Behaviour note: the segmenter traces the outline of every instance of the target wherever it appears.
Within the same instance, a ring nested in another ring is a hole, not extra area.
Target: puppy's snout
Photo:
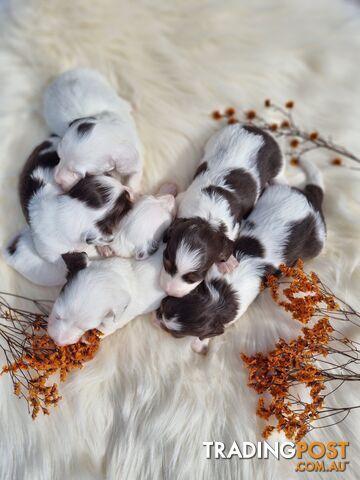
[[[54,176],[54,178],[57,184],[61,186],[61,188],[65,191],[67,191],[79,181],[81,177],[81,175],[75,172],[69,171],[68,169],[64,168],[58,166],[55,171]]]

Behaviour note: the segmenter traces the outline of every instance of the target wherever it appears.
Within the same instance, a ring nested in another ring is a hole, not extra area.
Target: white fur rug
[[[278,102],[292,98],[298,103],[297,113],[303,128],[317,128],[359,154],[360,82],[360,8],[343,0],[262,0],[134,1],[126,0],[2,0],[0,7],[0,128],[1,189],[0,218],[2,246],[24,223],[16,195],[17,174],[28,153],[46,134],[40,111],[41,94],[51,78],[69,67],[90,65],[107,75],[120,92],[136,105],[136,118],[146,151],[146,185],[151,190],[165,180],[174,180],[184,187],[191,177],[205,140],[215,126],[208,114],[214,109],[231,105],[257,108],[267,96]],[[246,375],[238,354],[270,349],[278,338],[295,335],[297,327],[263,294],[233,328],[213,342],[211,351],[206,358],[192,354],[187,340],[175,340],[157,331],[144,317],[104,341],[96,359],[62,385],[63,401],[50,415],[32,422],[22,401],[15,399],[8,378],[0,378],[0,479],[13,480],[152,479],[187,480],[250,479],[321,478],[313,473],[294,474],[295,460],[206,460],[202,441],[217,440],[227,443],[259,440],[263,423],[255,417],[256,395],[246,387]],[[327,251],[310,264],[333,289],[355,305],[359,295],[360,173],[330,166],[323,156],[315,159],[323,169],[326,187],[325,214],[328,225]],[[356,479],[359,468],[360,415],[354,411],[345,423],[328,430],[319,430],[307,439],[351,441],[347,457],[351,465],[343,478]],[[37,288],[15,274],[1,261],[1,290],[52,298],[56,292]],[[337,404],[359,404],[359,387],[354,384],[337,392]],[[293,182],[301,179],[291,166],[287,170]]]

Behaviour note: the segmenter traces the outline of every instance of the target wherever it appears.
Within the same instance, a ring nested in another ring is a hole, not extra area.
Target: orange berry
[[[225,110],[225,115],[229,117],[230,117],[234,116],[236,112],[235,108],[231,107],[230,107]]]
[[[222,118],[222,114],[217,110],[217,111],[212,112],[212,118],[216,120],[218,120]]]

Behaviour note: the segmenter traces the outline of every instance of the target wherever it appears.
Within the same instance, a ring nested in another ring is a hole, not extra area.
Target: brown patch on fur
[[[198,274],[199,279],[204,279],[207,272],[214,263],[219,263],[227,260],[232,255],[233,249],[233,242],[227,238],[223,228],[216,230],[206,221],[198,217],[188,219],[180,218],[175,220],[168,230],[163,240],[168,243],[164,253],[164,269],[173,276],[176,272],[176,253],[179,246],[182,241],[186,242],[192,250],[198,250],[202,253],[200,265],[194,273]]]
[[[84,203],[91,208],[98,209],[104,207],[109,201],[111,197],[111,188],[107,185],[102,183],[97,176],[86,175],[86,176],[78,181],[69,191],[66,195],[74,199],[76,199]]]
[[[198,176],[207,171],[208,166],[207,162],[204,162],[200,164],[195,173],[193,179],[194,179]]]
[[[44,151],[50,148],[52,144],[48,141],[44,141],[34,149],[26,161],[20,174],[18,188],[21,207],[24,215],[27,222],[29,222],[29,215],[28,208],[29,202],[33,196],[44,184],[41,180],[32,178],[32,174],[35,169],[39,167],[44,168],[55,168],[60,160],[55,149],[44,153]]]
[[[265,255],[265,249],[261,242],[257,238],[246,235],[242,235],[236,240],[234,244],[234,255],[239,261],[242,255],[263,258]]]
[[[284,251],[285,264],[292,267],[300,257],[303,260],[307,260],[315,257],[319,254],[323,247],[323,243],[319,239],[317,233],[318,231],[314,215],[310,214],[302,220],[297,222],[293,222],[290,229],[290,233],[288,237]]]
[[[160,321],[161,327],[175,337],[192,336],[199,337],[201,340],[223,334],[225,325],[235,319],[239,306],[239,301],[238,297],[232,288],[225,279],[214,279],[208,285],[205,281],[190,293],[182,298],[166,297],[162,302],[160,307],[157,312],[157,317]],[[162,321],[163,314],[166,320],[175,318],[181,330],[170,330]],[[217,293],[215,297],[212,293],[215,290]]]
[[[277,175],[278,175],[281,170],[283,163],[281,152],[277,141],[269,134],[263,130],[253,125],[245,125],[243,128],[250,133],[262,137],[264,142],[257,155],[257,162],[261,185],[261,191],[265,186],[266,184]]]
[[[124,191],[117,199],[114,204],[110,212],[106,214],[107,215],[97,222],[97,225],[103,234],[110,235],[112,234],[114,230],[118,225],[122,218],[129,212],[132,207],[132,203],[130,199],[130,195],[128,191]]]

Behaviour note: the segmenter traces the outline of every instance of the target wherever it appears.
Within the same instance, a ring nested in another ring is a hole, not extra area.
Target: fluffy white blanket
[[[216,126],[208,114],[214,109],[231,105],[257,108],[267,96],[278,102],[291,98],[297,102],[299,121],[306,129],[315,127],[355,151],[360,152],[359,120],[360,116],[360,17],[357,5],[339,0],[270,0],[131,1],[127,0],[2,0],[0,7],[0,142],[1,173],[0,232],[2,246],[24,223],[17,197],[17,175],[29,151],[47,134],[40,110],[41,95],[51,78],[66,69],[78,65],[98,68],[136,108],[136,119],[146,151],[145,184],[152,191],[164,180],[172,180],[184,187],[192,176],[206,138]],[[63,401],[49,416],[31,422],[23,402],[15,398],[8,378],[0,378],[0,479],[12,480],[101,479],[247,479],[296,478],[295,460],[206,460],[203,441],[216,440],[227,443],[259,440],[263,422],[255,417],[256,395],[249,390],[239,353],[271,349],[277,338],[294,336],[297,328],[264,293],[234,327],[214,341],[208,357],[193,355],[187,339],[175,340],[154,329],[146,318],[136,320],[104,342],[97,358],[82,370],[74,373],[62,388]],[[325,214],[328,225],[327,250],[307,267],[315,269],[333,289],[355,305],[358,300],[360,272],[359,265],[359,172],[329,165],[326,155],[315,159],[324,171],[326,189]],[[309,435],[309,440],[350,440],[349,454],[350,466],[344,478],[358,478],[360,415],[354,411],[344,424]],[[1,290],[25,294],[29,296],[53,298],[57,292],[36,288],[13,272],[1,261]],[[359,404],[359,387],[353,384],[336,392],[337,404]],[[302,179],[291,166],[287,172],[294,183]]]

